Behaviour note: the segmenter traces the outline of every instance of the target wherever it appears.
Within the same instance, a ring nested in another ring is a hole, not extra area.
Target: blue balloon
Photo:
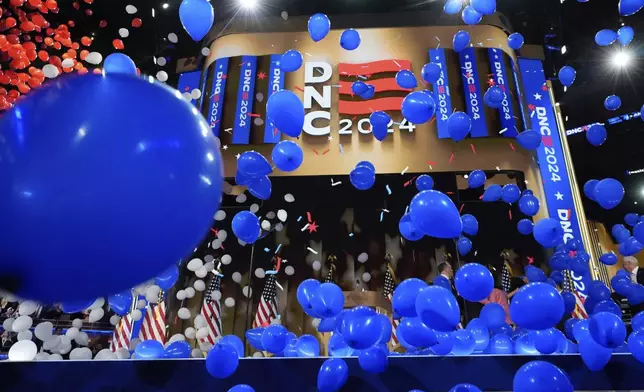
[[[597,280],[593,280],[590,285],[589,290],[589,295],[595,299],[595,300],[600,301],[610,298],[611,293],[607,286],[601,281]]]
[[[624,187],[618,180],[611,178],[607,178],[598,182],[594,190],[594,197],[598,204],[603,208],[608,210],[617,207],[623,199],[624,195]]]
[[[495,85],[488,88],[484,95],[484,99],[486,104],[491,107],[497,109],[501,108],[503,100],[505,99],[505,95],[501,88]]]
[[[288,331],[285,327],[281,325],[274,324],[266,327],[263,332],[261,340],[263,346],[265,350],[271,353],[278,353],[283,351],[289,341],[288,336]]]
[[[436,285],[424,287],[419,293],[416,299],[416,312],[425,325],[437,331],[445,332],[449,332],[453,331],[460,321],[460,309],[458,304],[451,291]]]
[[[595,201],[594,191],[596,186],[599,182],[599,180],[592,179],[587,181],[584,185],[583,189],[585,196],[589,198],[591,200]]]
[[[306,334],[301,336],[300,336],[295,345],[295,350],[297,351],[298,357],[307,357],[309,358],[314,357],[318,357],[320,354],[320,348],[319,343],[317,339],[311,335]]]
[[[590,144],[596,147],[602,145],[605,141],[607,137],[607,131],[603,125],[596,124],[590,127],[586,133],[586,137]]]
[[[594,307],[592,311],[593,314],[604,312],[609,312],[614,314],[621,319],[622,315],[621,309],[617,303],[611,299],[609,294],[608,299],[601,300],[594,297],[593,296],[593,300],[599,301]]]
[[[452,289],[451,281],[442,275],[437,275],[433,280],[432,282],[433,284],[444,288],[451,291]]]
[[[468,177],[468,187],[471,188],[476,188],[480,187],[484,185],[486,180],[486,176],[484,172],[478,169],[471,172]]]
[[[449,15],[453,15],[458,14],[461,10],[463,4],[463,0],[448,0],[444,6],[444,12]]]
[[[255,390],[250,386],[246,384],[238,384],[227,391],[230,392],[255,392]]]
[[[630,44],[634,37],[634,31],[632,27],[628,26],[622,26],[617,32],[618,37],[617,38],[617,39],[622,46],[626,46]]]
[[[611,280],[611,285],[615,292],[623,296],[627,297],[631,294],[632,288],[632,283],[629,276],[615,275]]]
[[[417,317],[416,308],[416,300],[418,295],[423,288],[427,287],[427,283],[420,279],[414,278],[410,278],[402,281],[394,290],[392,298],[392,307],[394,312],[401,317]]]
[[[351,51],[357,49],[360,44],[361,40],[360,35],[355,29],[346,29],[341,35],[340,39],[340,43],[341,47],[347,50]]]
[[[530,282],[544,282],[548,279],[544,271],[532,265],[529,265],[525,267],[526,276]]]
[[[568,269],[570,259],[568,255],[564,254],[555,254],[550,258],[549,263],[550,268],[557,271],[561,271],[567,269]]]
[[[386,112],[382,111],[372,112],[369,119],[372,129],[375,138],[380,141],[384,140],[388,134],[388,126],[392,118]]]
[[[415,195],[410,204],[409,212],[413,221],[426,235],[437,238],[448,239],[458,237],[462,231],[462,224],[458,210],[451,199],[443,193],[433,190],[426,190]]]
[[[343,336],[349,347],[359,350],[363,350],[372,346],[380,340],[382,333],[382,327],[381,320],[373,309],[364,306],[360,306],[350,310],[342,317],[340,329]]]
[[[455,34],[453,38],[453,50],[457,52],[461,51],[470,45],[470,41],[471,39],[470,34],[466,31],[462,30],[455,33]]]
[[[121,291],[154,277],[183,257],[188,249],[193,249],[210,227],[221,196],[222,172],[221,159],[215,137],[202,131],[209,128],[202,116],[193,114],[194,107],[184,99],[175,95],[176,91],[162,84],[120,74],[62,78],[48,88],[34,91],[1,116],[0,122],[3,138],[0,169],[0,217],[12,225],[3,227],[0,254],[6,276],[20,277],[19,287],[4,287],[18,296],[47,303],[83,300]],[[98,238],[109,239],[110,250],[106,252]],[[40,253],[31,245],[34,236],[39,237]],[[59,116],[70,107],[87,108]],[[47,263],[43,258],[41,249],[47,249]],[[102,224],[88,224],[89,217]],[[159,238],[165,238],[163,246],[159,246]],[[144,118],[141,113],[156,113]]]
[[[617,348],[623,344],[627,335],[626,327],[620,317],[611,312],[599,312],[593,314],[590,319],[589,327],[589,331],[594,341],[603,347],[613,349]]]
[[[336,320],[335,316],[330,318],[325,318],[321,320],[319,325],[318,326],[318,331],[323,333],[328,332],[333,332],[336,326]]]
[[[464,256],[468,254],[471,250],[472,248],[472,243],[470,239],[466,237],[461,237],[457,242],[457,249],[460,255]]]
[[[573,333],[573,331],[576,325],[582,321],[582,320],[574,318],[569,318],[564,324],[564,328],[566,336],[570,339],[575,339],[575,337]]]
[[[615,31],[608,29],[604,29],[597,32],[595,36],[595,43],[600,46],[608,46],[614,43],[618,39],[618,35]]]
[[[635,331],[644,330],[644,311],[640,311],[632,318],[631,322],[631,326],[634,332]]]
[[[156,340],[145,340],[136,345],[135,351],[136,359],[156,359],[164,357],[164,348],[162,343]]]
[[[576,78],[576,73],[575,69],[570,66],[565,66],[560,69],[558,73],[558,77],[562,85],[569,87],[573,84]]]
[[[239,359],[244,357],[244,345],[242,341],[238,336],[234,335],[227,335],[222,337],[218,344],[228,344],[232,346],[235,350],[238,355]],[[263,330],[262,333],[263,335]]]
[[[414,124],[423,124],[430,120],[434,114],[436,109],[436,104],[431,96],[420,91],[410,92],[403,100],[402,105],[402,114],[408,121]]]
[[[317,387],[320,392],[337,392],[344,386],[348,379],[349,371],[347,364],[343,359],[337,358],[330,358],[325,361],[320,368],[317,379]]]
[[[272,151],[271,157],[276,167],[281,170],[287,172],[291,172],[297,169],[303,161],[303,153],[301,147],[295,142],[288,140],[283,140],[275,145]]]
[[[229,344],[218,343],[208,352],[205,363],[208,373],[212,376],[219,379],[224,379],[230,377],[236,370],[239,364],[239,357],[235,348]]]
[[[436,336],[438,340],[438,344],[434,345],[429,349],[436,355],[445,355],[449,354],[452,350],[454,343],[454,339],[451,332],[442,332],[436,331]]]
[[[620,0],[618,7],[618,10],[621,16],[628,16],[633,15],[639,11],[644,5],[644,0]]]
[[[609,361],[612,354],[612,349],[609,349],[602,346],[595,341],[588,332],[587,332],[579,342],[579,350],[583,361],[590,371],[598,371],[603,369]]]
[[[515,345],[515,350],[516,354],[525,355],[540,355],[539,351],[535,347],[534,339],[532,334],[525,331],[520,335],[516,338]]]
[[[471,119],[465,112],[456,111],[449,116],[447,121],[447,125],[450,136],[453,140],[457,142],[463,140],[467,136],[471,129]]]
[[[516,137],[517,142],[524,148],[528,150],[535,150],[540,146],[542,141],[542,137],[540,133],[536,131],[532,130],[527,130],[518,134]]]
[[[108,297],[108,303],[112,311],[121,316],[125,315],[130,312],[132,304],[133,299],[131,290],[126,290],[122,292],[112,295]],[[82,309],[77,310],[72,312],[68,312],[63,302],[63,311],[66,313],[74,313],[77,311],[83,311],[89,307],[94,302],[90,300],[90,303]]]
[[[488,348],[489,353],[494,354],[500,354],[505,355],[514,354],[514,343],[511,338],[507,334],[500,333],[493,336],[490,340]]]
[[[106,74],[110,74],[119,73],[131,75],[137,75],[137,69],[135,64],[132,59],[128,56],[124,54],[120,53],[113,53],[105,58],[104,63],[103,69]]]
[[[507,43],[508,41],[508,46],[513,49],[516,50],[520,49],[523,46],[524,42],[524,38],[520,33],[516,32],[511,34],[508,38]]]
[[[260,230],[259,218],[249,211],[241,211],[235,215],[232,221],[232,228],[233,232],[238,239],[251,244],[255,242],[259,236],[261,228]]]
[[[183,0],[180,5],[179,10],[179,14],[182,25],[186,31],[194,41],[201,41],[209,32],[214,22],[214,11],[211,4],[206,0]]]
[[[418,191],[431,190],[434,186],[434,182],[431,176],[427,175],[428,174],[423,174],[416,179],[416,187]]]
[[[250,329],[245,332],[245,336],[248,342],[256,349],[260,351],[264,351],[264,348],[261,342],[261,338],[263,334],[264,329],[263,327],[259,327],[259,328]]]
[[[272,169],[270,164],[263,155],[255,151],[252,150],[243,152],[237,160],[237,167],[240,172],[251,177],[257,177],[267,175],[271,173]]]
[[[501,199],[503,190],[501,186],[497,184],[493,184],[486,188],[482,197],[483,202],[493,202],[497,201]]]
[[[630,335],[627,342],[629,350],[636,359],[641,362],[644,362],[644,330],[634,330]]]
[[[563,240],[564,233],[560,222],[553,218],[540,219],[534,226],[533,233],[535,240],[545,248],[553,248]]]
[[[543,361],[532,361],[522,366],[515,374],[513,381],[513,392],[541,392],[545,391],[568,392],[573,392],[574,388],[566,373],[551,363]]]
[[[388,350],[382,347],[374,346],[361,351],[358,355],[358,361],[361,368],[368,373],[382,373],[387,369],[388,365]]]
[[[91,300],[83,300],[71,301],[61,302],[61,306],[63,313],[74,313],[83,312],[89,308],[96,301],[93,299]],[[126,305],[127,307],[131,306],[131,302]],[[129,308],[128,311],[129,313]]]
[[[523,214],[530,216],[534,216],[538,213],[540,206],[539,200],[535,196],[531,195],[523,195],[519,200],[519,208]]]
[[[268,123],[273,127],[293,138],[297,137],[301,134],[305,117],[303,104],[297,96],[292,92],[288,90],[280,90],[270,95],[267,101],[266,108],[266,114]]]
[[[302,54],[298,51],[293,49],[290,49],[284,53],[281,57],[280,62],[280,69],[284,72],[292,72],[297,71],[301,67],[303,62],[303,58]]]
[[[438,344],[438,340],[434,331],[424,324],[422,322],[419,317],[405,317],[400,322],[396,330],[397,336],[402,336],[406,343],[407,343],[412,347],[427,348]]]
[[[260,176],[262,177],[253,178],[247,183],[248,187],[249,193],[255,197],[261,200],[267,200],[270,198],[272,190],[272,184],[270,179],[266,176]]]
[[[535,282],[521,287],[512,299],[510,306],[510,317],[518,327],[536,330],[540,330],[553,327],[560,321],[564,313],[565,307],[563,299],[555,288],[545,283]]]
[[[475,342],[474,351],[479,352],[483,352],[488,347],[490,339],[490,335],[489,330],[484,321],[478,318],[473,318],[468,324],[466,329],[471,333],[473,338]]]
[[[630,226],[634,226],[638,224],[640,218],[638,214],[634,213],[629,213],[627,214],[626,214],[624,219],[625,223],[629,225]]]
[[[644,222],[640,222],[636,225],[634,226],[633,231],[633,236],[640,242],[644,243]],[[623,228],[626,229],[621,233],[623,234],[622,238],[626,237],[625,238],[624,241],[630,237],[630,234],[627,229]],[[613,234],[614,236],[614,231]]]
[[[517,185],[513,184],[506,184],[502,189],[502,195],[501,197],[503,201],[510,204],[514,203],[518,201],[521,195],[520,191]]]
[[[318,42],[326,37],[330,30],[330,21],[327,15],[320,13],[316,13],[309,18],[308,23],[308,30],[309,34],[314,42]]]
[[[361,190],[366,190],[371,188],[375,183],[375,172],[369,168],[364,166],[358,166],[350,172],[350,182],[356,189]]]
[[[405,213],[399,222],[399,230],[402,236],[406,239],[410,241],[416,241],[421,239],[424,235],[422,231],[415,225],[410,215]]]
[[[622,224],[616,224],[612,226],[611,232],[618,244],[620,244],[626,241],[631,235],[630,231]],[[636,236],[638,231],[637,226],[634,229],[634,233],[632,233]],[[644,225],[641,227],[644,228]]]
[[[375,92],[375,88],[374,86],[370,84],[366,84],[366,89],[363,93],[359,94],[360,97],[365,100],[371,99],[374,96]]]
[[[322,318],[335,317],[344,309],[344,295],[342,289],[336,284],[330,282],[320,284],[314,292],[310,302],[314,312]]]
[[[484,15],[488,15],[493,14],[496,10],[496,0],[471,0],[471,7],[475,9],[478,12]]]
[[[473,215],[469,214],[464,214],[461,218],[462,223],[463,227],[463,233],[464,233],[471,236],[475,236],[478,232],[479,228],[479,224],[477,220]]]
[[[469,25],[473,25],[478,24],[481,20],[483,15],[475,10],[472,6],[466,6],[463,10],[461,15],[463,22],[464,22]]]
[[[569,314],[575,309],[576,305],[576,300],[575,295],[568,291],[563,291],[561,294],[562,298],[564,302],[564,314]]]
[[[562,341],[565,341],[566,339],[562,332],[554,328],[551,328],[542,330],[532,331],[533,335],[533,339],[535,344],[535,348],[542,354],[551,354],[556,352]]]
[[[329,354],[332,357],[345,357],[352,356],[355,350],[348,346],[342,335],[338,333],[333,333],[330,339],[328,344]]]
[[[476,343],[474,338],[472,334],[469,330],[465,329],[461,329],[453,332],[452,333],[454,343],[452,350],[452,354],[462,356],[466,356],[471,354],[474,352]]]
[[[296,297],[304,312],[308,315],[312,317],[319,317],[313,308],[313,304],[312,302],[316,292],[320,285],[319,281],[315,279],[308,279],[299,284],[297,290]]]
[[[396,83],[402,88],[407,89],[415,89],[418,85],[417,81],[412,71],[403,69],[397,72],[395,76]]]
[[[488,297],[494,287],[494,279],[490,271],[483,265],[476,263],[467,263],[457,270],[454,281],[455,286],[460,296],[471,302],[478,302]]]
[[[189,343],[183,340],[171,342],[164,351],[163,357],[166,358],[177,359],[181,359],[190,358],[192,349]]]
[[[422,79],[427,83],[430,84],[436,83],[440,78],[443,72],[441,68],[438,64],[430,62],[424,65],[421,72]]]
[[[368,88],[368,85],[364,82],[360,80],[359,80],[352,83],[352,93],[359,96],[367,92]]]
[[[165,271],[155,278],[155,284],[161,288],[161,289],[166,291],[172,288],[176,282],[179,276],[179,271],[176,265],[172,265],[172,266],[165,270]],[[131,292],[130,297],[131,299]]]
[[[605,99],[604,104],[605,109],[610,111],[614,111],[620,108],[621,106],[621,100],[618,96],[614,95],[610,95]]]

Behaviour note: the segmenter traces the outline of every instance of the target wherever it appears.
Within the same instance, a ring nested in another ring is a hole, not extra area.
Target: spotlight
[[[614,54],[611,60],[612,64],[616,67],[627,67],[630,63],[632,59],[631,53],[625,50],[620,50]]]
[[[250,10],[251,10],[257,7],[258,0],[239,0],[240,6],[245,9]]]

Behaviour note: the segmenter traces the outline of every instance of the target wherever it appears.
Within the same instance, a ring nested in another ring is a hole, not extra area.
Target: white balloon
[[[157,72],[156,77],[160,82],[166,82],[168,79],[168,75],[166,71],[165,71],[162,70]]]
[[[200,347],[201,351],[206,352],[210,351],[213,346],[211,343],[207,342],[200,342],[199,345],[199,349]]]
[[[127,38],[129,35],[129,30],[125,28],[119,28],[118,33],[122,38]]]
[[[154,304],[159,302],[159,296],[161,292],[161,288],[157,285],[153,285],[147,288],[145,296],[147,301]]]
[[[191,351],[191,357],[194,358],[203,358],[203,354],[201,350],[198,348],[196,348]]]
[[[209,262],[205,263],[204,266],[205,269],[210,272],[211,271],[215,268],[213,260]]]
[[[312,265],[313,270],[318,271],[321,269],[321,265],[320,261],[317,261],[317,260],[313,262]]]
[[[259,205],[255,203],[253,203],[250,207],[250,209],[249,209],[251,213],[255,214],[259,209]]]
[[[168,36],[168,40],[173,43],[178,43],[178,36],[174,33],[170,33]]]
[[[115,314],[110,317],[110,324],[114,326],[118,325],[118,322],[119,324],[121,318],[117,315]]]
[[[288,12],[286,11],[282,11],[281,14],[282,19],[287,20],[289,15],[288,16]]]
[[[83,324],[83,320],[77,318],[72,321],[72,326],[77,328],[80,329],[81,329]]]
[[[91,52],[86,56],[85,61],[91,64],[96,65],[100,64],[103,61],[103,57],[101,53],[97,52]]]
[[[219,249],[221,247],[222,243],[223,242],[219,239],[215,239],[211,244],[211,247],[214,249]]]
[[[70,360],[91,360],[92,358],[92,352],[89,348],[85,347],[80,347],[82,348],[75,348],[70,352],[69,357]]]
[[[33,322],[32,318],[29,316],[20,316],[13,322],[12,329],[13,331],[18,333],[27,330],[32,326]]]
[[[97,308],[99,309],[93,309],[90,313],[88,319],[89,323],[94,323],[99,321],[103,318],[104,314],[104,310],[101,308]]]
[[[203,266],[203,264],[202,260],[198,258],[194,258],[188,262],[187,267],[188,270],[194,272],[196,271]]]
[[[54,335],[52,339],[48,340],[43,343],[43,349],[51,351],[59,347],[62,339],[61,336],[55,335]]]
[[[204,339],[208,337],[209,333],[209,332],[208,328],[199,328],[196,333],[196,338],[199,339]]]
[[[239,194],[235,199],[237,203],[243,203],[247,201],[247,196],[243,193]]]
[[[136,309],[140,309],[140,310],[144,309],[147,305],[147,301],[145,299],[141,299],[137,301]]]
[[[103,307],[105,303],[105,299],[102,297],[97,298],[87,309],[90,310],[101,308]]]
[[[365,282],[369,282],[371,279],[371,274],[367,272],[366,272],[362,274],[362,280]]]
[[[293,266],[287,266],[285,269],[285,271],[286,275],[290,276],[294,275],[295,270]]]
[[[217,232],[217,238],[222,241],[225,241],[227,238],[227,231],[222,229]]]
[[[51,64],[47,64],[42,68],[45,77],[52,79],[57,77],[59,74],[58,68],[55,65]]]
[[[209,56],[211,52],[209,48],[205,47],[203,49],[202,47],[201,53],[202,55],[207,57],[208,56]]]
[[[138,338],[135,338],[130,341],[129,348],[132,351],[134,351],[136,348],[141,342],[142,341]]]
[[[178,292],[177,290],[176,298],[179,300],[184,300],[186,299],[186,295],[185,290],[179,290]]]
[[[8,353],[8,357],[10,361],[31,361],[35,359],[37,354],[37,347],[35,343],[29,340],[21,340],[12,345]]]
[[[115,353],[114,353],[109,349],[102,349],[102,350],[98,352],[94,358],[96,360],[110,360],[117,359],[117,357]]]
[[[209,263],[212,263],[214,266],[214,256],[209,254],[209,255],[204,256],[205,265]],[[207,269],[209,269],[208,266]]]
[[[312,322],[312,326],[317,329],[318,328],[321,321],[321,319],[317,318],[313,318],[311,324]]]
[[[200,98],[202,95],[202,94],[201,90],[197,89],[193,89],[191,92],[191,97],[196,100]]]
[[[242,292],[245,297],[250,298],[252,295],[252,290],[249,286],[245,286],[242,288]]]
[[[130,353],[128,349],[124,348],[120,348],[116,350],[115,354],[117,359],[129,359],[130,357]]]
[[[184,333],[187,339],[194,339],[196,335],[196,333],[195,328],[191,327],[189,327],[185,329]]]
[[[232,259],[232,257],[228,254],[226,254],[221,257],[221,261],[223,265],[227,265],[231,263]]]
[[[53,339],[53,324],[50,322],[41,322],[35,327],[34,332],[35,336],[40,340],[44,342]]]
[[[184,335],[179,333],[175,334],[169,339],[169,341],[170,343],[178,341],[185,341],[186,339]]]
[[[368,254],[364,252],[362,253],[360,253],[357,258],[357,261],[361,263],[365,263],[368,259]]]
[[[75,339],[79,332],[80,332],[79,329],[75,327],[71,327],[66,331],[65,336],[71,340]]]
[[[25,340],[29,340],[31,341],[33,337],[33,333],[30,330],[26,330],[19,333],[18,333],[17,337],[18,341]]]
[[[218,290],[216,290],[212,292],[211,296],[213,300],[217,301],[221,300],[222,296],[222,293]]]
[[[183,307],[179,309],[177,314],[180,319],[186,320],[191,318],[190,310],[184,307]]]
[[[277,216],[276,215],[274,211],[270,211],[266,214],[266,218],[269,219],[273,219]]]
[[[189,92],[185,92],[181,94],[183,95],[182,96],[185,100],[190,101],[192,100],[192,97],[190,93]]]
[[[205,290],[206,288],[205,282],[204,281],[199,279],[200,280],[196,280],[193,284],[193,286],[195,290],[201,292]]]
[[[57,353],[54,353],[50,355],[48,359],[50,361],[59,360],[57,361],[63,360],[63,359],[61,355]]]
[[[234,298],[230,297],[229,297],[225,299],[224,303],[226,307],[233,307],[235,306],[235,302]]]
[[[74,67],[74,60],[69,58],[68,59],[64,59],[61,64],[62,68],[70,68]]]
[[[13,318],[8,318],[4,320],[2,325],[3,329],[9,331],[13,330],[12,327],[12,326],[15,321],[15,319]]]
[[[38,352],[35,358],[36,361],[45,361],[50,359],[51,354],[50,354],[46,352]]]
[[[261,224],[261,228],[266,231],[269,231],[271,226],[270,222],[267,220],[262,220]]]
[[[195,316],[193,324],[194,324],[195,328],[199,329],[205,327],[206,327],[207,323],[206,319],[203,315],[199,314],[196,316]]]
[[[196,292],[193,287],[189,287],[185,289],[187,299],[188,298],[193,298],[195,296]]]
[[[137,309],[136,309],[131,312],[131,316],[134,321],[137,321],[141,319],[142,318],[142,314],[141,310]]]
[[[282,223],[278,223],[275,227],[275,229],[277,232],[281,232],[282,231],[284,227]]]
[[[74,340],[78,345],[83,346],[87,346],[89,343],[89,337],[87,333],[82,331],[78,333],[74,339]]]
[[[126,12],[129,14],[135,14],[137,12],[137,8],[135,6],[131,5],[127,5],[126,8]]]
[[[57,348],[58,353],[64,355],[68,354],[72,349],[72,347],[71,343],[65,345],[61,343]]]
[[[38,310],[39,304],[34,301],[27,300],[19,304],[18,311],[19,315],[22,315],[29,316]]]
[[[263,358],[264,356],[262,352],[256,352],[254,353],[253,353],[252,357],[257,358]]]
[[[291,203],[295,201],[295,199],[293,195],[289,193],[287,194],[285,194],[284,199],[286,202]]]
[[[238,272],[234,272],[232,275],[232,280],[237,283],[240,283],[242,279],[242,275]]]
[[[288,216],[286,211],[282,209],[281,209],[277,211],[277,216],[280,221],[284,222],[287,220],[287,216]]]
[[[217,221],[223,221],[226,217],[226,212],[222,210],[219,210],[215,213],[214,218]]]
[[[203,278],[207,276],[208,272],[205,267],[202,267],[195,271],[195,275],[199,278]]]
[[[256,277],[261,279],[265,277],[265,273],[264,269],[261,268],[257,268],[255,271],[255,275]]]

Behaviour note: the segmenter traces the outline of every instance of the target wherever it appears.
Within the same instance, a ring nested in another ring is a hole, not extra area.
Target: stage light
[[[249,10],[256,8],[258,3],[257,0],[239,0],[239,2],[242,8]]]
[[[632,59],[631,53],[625,50],[620,50],[613,54],[613,56],[611,60],[612,64],[616,67],[627,67],[630,63]]]
[[[566,45],[563,45],[561,48],[561,54],[565,54],[567,52],[567,48]]]
[[[162,7],[163,9],[167,9],[169,8],[169,4],[167,3],[163,3]]]

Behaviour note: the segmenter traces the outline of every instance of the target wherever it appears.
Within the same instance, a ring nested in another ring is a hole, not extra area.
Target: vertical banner
[[[178,84],[178,89],[180,93],[187,97],[186,93],[190,95],[194,89],[199,89],[201,76],[201,70],[191,72],[183,73],[179,75]],[[198,100],[191,97],[190,102],[195,106]]]
[[[222,58],[217,60],[216,61],[214,67],[214,80],[210,96],[209,111],[209,121],[211,129],[214,135],[218,137],[220,132],[223,109],[223,105],[225,97],[225,91],[228,68],[228,58]]]
[[[544,187],[546,201],[550,216],[559,221],[564,231],[564,242],[574,238],[582,241],[581,232],[574,203],[570,175],[567,171],[560,134],[557,126],[553,106],[547,89],[542,62],[536,59],[530,59],[520,58],[519,65],[533,129],[539,130],[542,136],[542,143],[537,150],[537,156]],[[591,280],[589,271],[581,276],[571,270],[571,274],[575,288],[582,298],[586,298]]]
[[[436,118],[438,134],[438,138],[451,138],[447,126],[447,120],[452,113],[451,98],[449,87],[445,49],[430,49],[429,51],[430,61],[440,67],[441,71],[439,79],[433,84],[433,89],[435,96],[437,99]]]
[[[499,49],[488,49],[488,54],[493,82],[504,92],[504,100],[502,101],[502,105],[499,109],[500,121],[502,133],[503,137],[515,137],[517,134],[517,130],[512,105],[510,99],[510,92],[507,83],[504,60],[503,56],[504,52]]]
[[[529,129],[528,124],[525,115],[525,109],[523,104],[524,100],[520,86],[520,79],[518,73],[518,65],[511,57],[510,61],[512,65],[512,70],[514,78],[517,95],[517,99],[521,116],[523,123],[523,129]]]
[[[464,95],[466,103],[467,112],[472,121],[471,132],[471,137],[488,137],[487,127],[483,104],[483,96],[479,81],[474,48],[467,48],[459,52],[460,66],[460,70],[464,87]]]
[[[271,55],[268,91],[265,97],[266,102],[271,95],[284,88],[284,84],[285,74],[280,70],[279,62],[282,56],[279,54]],[[269,123],[268,118],[266,118],[264,134],[264,143],[278,143],[281,138],[280,132]]]
[[[238,88],[236,109],[235,114],[235,122],[233,130],[233,144],[249,144],[252,119],[251,114],[252,114],[257,63],[257,57],[253,56],[242,56],[240,67],[240,79]]]

